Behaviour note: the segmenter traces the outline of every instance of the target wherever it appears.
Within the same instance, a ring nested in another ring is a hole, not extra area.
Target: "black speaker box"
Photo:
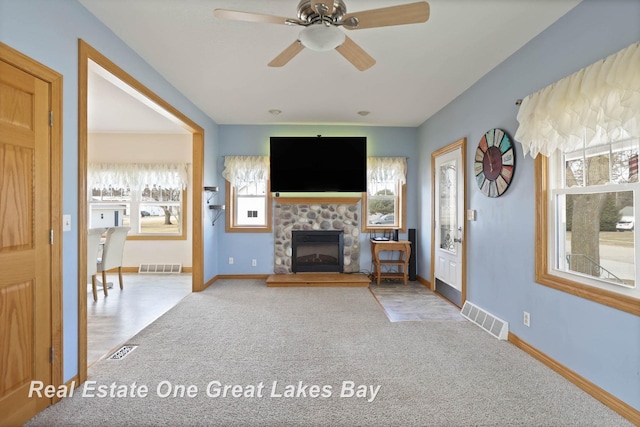
[[[408,279],[411,281],[417,281],[417,265],[416,261],[417,257],[417,238],[416,229],[408,229],[408,239],[411,243],[411,251],[409,259],[409,264]]]

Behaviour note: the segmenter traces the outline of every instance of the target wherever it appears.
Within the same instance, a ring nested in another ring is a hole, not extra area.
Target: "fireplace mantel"
[[[275,203],[286,204],[357,204],[362,199],[358,197],[306,197],[274,197]]]

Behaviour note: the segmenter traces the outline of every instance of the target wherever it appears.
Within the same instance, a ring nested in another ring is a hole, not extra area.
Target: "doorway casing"
[[[191,212],[192,218],[192,292],[204,290],[204,262],[202,192],[204,177],[204,129],[190,119],[131,76],[101,53],[79,38],[78,104],[78,230],[87,230],[87,196],[88,138],[88,83],[89,61],[93,61],[150,100],[177,118],[185,129],[192,134],[192,183],[193,187]],[[80,231],[78,239],[78,288],[79,292],[78,307],[78,378],[80,382],[86,381],[88,368],[87,357],[87,309],[86,288],[86,234]]]

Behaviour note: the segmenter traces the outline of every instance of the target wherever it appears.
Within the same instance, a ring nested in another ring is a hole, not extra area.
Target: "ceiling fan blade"
[[[214,16],[221,19],[240,21],[250,22],[267,23],[287,25],[300,25],[303,23],[297,19],[282,17],[271,15],[267,15],[248,12],[239,11],[223,9],[214,9]]]
[[[344,43],[336,48],[339,53],[356,67],[359,71],[364,71],[373,66],[376,62],[374,58],[364,51],[361,47],[348,37],[346,37]]]
[[[311,5],[312,9],[324,16],[328,16],[332,15],[334,8],[334,0],[312,0]]]
[[[305,48],[297,39],[268,64],[268,66],[273,67],[281,67],[285,65],[293,58]]]
[[[351,30],[409,24],[426,22],[429,18],[430,10],[429,4],[425,1],[408,4],[345,14],[342,20],[344,27]]]

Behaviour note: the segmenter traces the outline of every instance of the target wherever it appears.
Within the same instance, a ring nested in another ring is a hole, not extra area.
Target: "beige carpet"
[[[367,288],[267,288],[263,281],[222,280],[203,292],[189,295],[167,313],[129,341],[139,346],[121,361],[102,360],[89,373],[94,389],[104,387],[107,397],[83,397],[82,390],[38,415],[28,426],[106,425],[184,426],[209,425],[232,426],[621,426],[630,424],[591,397],[509,343],[498,341],[469,322],[453,321],[390,322]],[[129,392],[142,386],[149,388],[146,397],[131,396]],[[128,397],[109,397],[111,388],[120,392]],[[219,395],[218,382],[227,388],[226,397]]]

